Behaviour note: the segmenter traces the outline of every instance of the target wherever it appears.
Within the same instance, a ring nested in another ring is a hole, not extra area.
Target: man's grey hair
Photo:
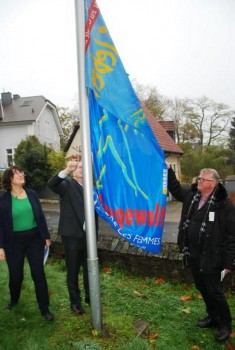
[[[202,168],[200,172],[203,173],[207,173],[211,178],[212,179],[216,181],[218,183],[220,179],[220,177],[218,173],[215,169],[209,168],[204,168],[203,170]]]

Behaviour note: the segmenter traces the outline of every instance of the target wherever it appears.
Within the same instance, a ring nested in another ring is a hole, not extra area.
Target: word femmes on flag
[[[164,158],[164,154],[157,141],[148,123],[115,47],[104,22],[97,4],[95,0],[85,0],[85,20],[86,24],[85,31],[86,55],[86,85],[88,89],[91,136],[91,146],[93,155],[95,183],[95,204],[97,213],[111,224],[114,229],[125,239],[143,250],[154,253],[160,252],[166,205],[167,185],[167,170]]]

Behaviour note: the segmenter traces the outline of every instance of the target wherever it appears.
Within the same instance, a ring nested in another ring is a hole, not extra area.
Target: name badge
[[[209,212],[209,221],[212,221],[213,223],[215,216],[215,212]]]

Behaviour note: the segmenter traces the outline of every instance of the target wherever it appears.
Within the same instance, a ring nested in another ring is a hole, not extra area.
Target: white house
[[[56,151],[60,149],[60,136],[63,134],[55,105],[48,100],[43,96],[37,96],[21,97],[18,95],[13,95],[9,92],[1,92],[0,107],[0,168],[4,168],[13,164],[14,160],[14,152],[19,143],[28,136],[36,136],[40,142],[52,148]]]

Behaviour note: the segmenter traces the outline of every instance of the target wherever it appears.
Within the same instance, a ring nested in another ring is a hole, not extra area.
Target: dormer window
[[[32,100],[24,100],[20,107],[26,106],[30,106],[30,105],[32,102]]]

